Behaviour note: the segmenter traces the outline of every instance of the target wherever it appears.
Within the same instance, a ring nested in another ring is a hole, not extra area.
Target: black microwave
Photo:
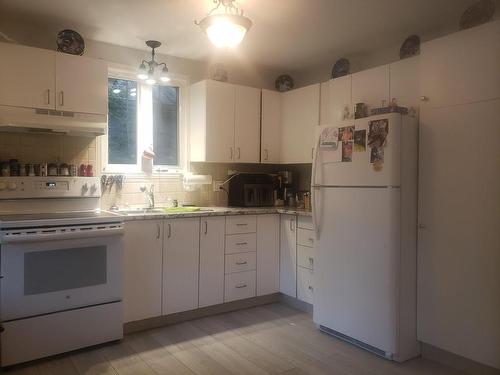
[[[274,205],[273,182],[273,177],[268,174],[258,174],[242,173],[235,176],[229,181],[228,192],[228,202],[229,206],[238,207],[265,207]]]

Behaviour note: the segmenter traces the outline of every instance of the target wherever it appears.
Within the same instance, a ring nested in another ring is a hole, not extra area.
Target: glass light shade
[[[217,47],[226,47],[231,48],[235,47],[241,43],[252,23],[248,18],[239,15],[221,14],[217,14],[215,15],[207,16],[200,22],[200,26],[206,33],[211,42]]]
[[[146,80],[148,77],[148,75],[146,67],[144,63],[141,63],[140,68],[139,66],[139,71],[137,75],[138,78],[142,80]]]
[[[167,74],[168,72],[168,68],[164,67],[163,68],[160,75],[160,80],[163,82],[169,82],[170,80],[170,79]]]
[[[148,74],[146,73],[144,73],[140,72],[137,76],[138,78],[142,80],[146,80],[148,78]]]
[[[167,76],[161,76],[160,79],[162,82],[169,82],[171,79]]]
[[[148,78],[147,80],[146,78],[146,83],[152,85],[154,85],[156,82],[156,80],[152,78]]]

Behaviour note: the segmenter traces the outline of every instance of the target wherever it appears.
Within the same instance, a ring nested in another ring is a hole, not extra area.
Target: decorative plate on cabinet
[[[419,54],[420,52],[420,39],[418,35],[411,35],[405,40],[401,46],[400,51],[400,59],[402,59],[414,56]]]
[[[332,69],[331,77],[332,79],[344,76],[349,74],[350,72],[350,62],[346,58],[342,58],[338,60],[337,60],[334,65]]]
[[[479,0],[471,5],[465,10],[460,19],[459,26],[459,30],[467,29],[490,21],[495,13],[495,3],[491,0]]]
[[[57,41],[58,51],[61,52],[79,56],[83,55],[85,48],[85,43],[83,37],[77,32],[73,30],[66,29],[59,32],[57,36]]]
[[[293,80],[291,76],[284,74],[286,75],[281,75],[276,79],[275,84],[275,88],[280,92],[284,92],[293,89],[294,85],[294,84]]]

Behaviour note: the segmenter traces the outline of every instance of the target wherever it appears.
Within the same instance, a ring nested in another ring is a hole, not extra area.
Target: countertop
[[[278,214],[286,214],[304,216],[312,216],[311,211],[302,209],[283,207],[270,207],[248,208],[216,207],[200,207],[200,211],[177,213],[153,212],[142,212],[126,213],[119,211],[115,212],[123,217],[125,221],[134,220],[157,219],[187,218],[192,217],[225,216],[236,215]]]

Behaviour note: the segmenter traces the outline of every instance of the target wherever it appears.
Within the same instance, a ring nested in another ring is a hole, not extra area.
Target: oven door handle
[[[86,238],[90,238],[110,236],[121,235],[125,232],[122,224],[118,224],[114,226],[97,229],[88,229],[80,228],[79,230],[62,232],[58,230],[53,232],[39,232],[31,234],[26,233],[16,234],[1,234],[0,242],[2,244],[34,242],[61,240],[66,240]]]

